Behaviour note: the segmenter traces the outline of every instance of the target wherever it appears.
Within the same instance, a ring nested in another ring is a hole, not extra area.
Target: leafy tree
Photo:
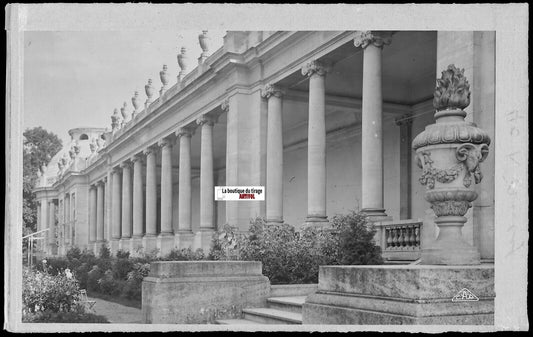
[[[27,128],[22,135],[24,136],[23,143],[23,215],[24,233],[36,231],[37,209],[34,196],[32,190],[35,186],[37,179],[37,171],[44,165],[48,165],[52,157],[59,152],[62,147],[61,139],[53,133],[46,130],[41,127]]]

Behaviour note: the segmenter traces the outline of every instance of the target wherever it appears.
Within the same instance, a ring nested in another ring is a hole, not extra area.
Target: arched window
[[[89,138],[87,134],[81,134],[79,138],[79,140],[88,140]]]

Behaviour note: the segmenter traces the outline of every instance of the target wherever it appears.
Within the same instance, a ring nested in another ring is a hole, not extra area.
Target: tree
[[[48,165],[52,157],[59,152],[62,147],[62,142],[60,138],[53,133],[46,130],[41,127],[27,128],[23,134],[23,221],[25,233],[36,231],[37,209],[34,196],[32,191],[35,186],[37,179],[37,171],[44,165]]]

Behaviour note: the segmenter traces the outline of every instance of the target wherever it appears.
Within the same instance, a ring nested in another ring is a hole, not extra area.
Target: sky
[[[165,64],[171,77],[168,88],[176,83],[179,70],[176,57],[182,46],[186,46],[188,61],[187,67],[189,72],[197,66],[201,50],[198,40],[199,31],[142,31],[58,31],[24,32],[24,111],[23,122],[24,128],[40,126],[58,135],[63,141],[64,145],[70,143],[69,129],[80,127],[103,127],[110,128],[113,110],[122,106],[125,101],[131,114],[132,108],[131,98],[137,89],[143,102],[146,98],[144,87],[149,78],[157,91],[154,98],[159,96],[158,92],[162,85],[159,76],[159,72]],[[208,31],[209,41],[209,55],[222,46],[225,31]]]

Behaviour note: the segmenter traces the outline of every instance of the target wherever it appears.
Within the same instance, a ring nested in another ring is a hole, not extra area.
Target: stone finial
[[[198,37],[200,46],[202,50],[201,56],[200,56],[199,60],[199,64],[202,64],[208,56],[209,46],[208,47],[208,42],[209,38],[207,34],[208,30],[203,30],[201,34]]]
[[[163,65],[163,69],[160,72],[160,79],[163,85],[159,92],[161,97],[165,92],[166,92],[168,83],[169,83],[169,77],[167,69],[167,65]]]
[[[392,36],[391,32],[386,32],[364,31],[356,31],[354,38],[354,44],[356,47],[360,47],[364,49],[371,44],[382,49],[385,45],[389,45],[392,41],[391,36]]]
[[[452,64],[448,66],[448,68],[442,72],[441,78],[436,80],[436,87],[434,93],[433,105],[437,111],[451,109],[465,109],[470,103],[470,93],[469,84],[464,74],[464,69],[459,69]]]
[[[133,107],[134,107],[134,110],[132,114],[132,119],[136,115],[138,111],[141,106],[141,102],[139,96],[138,98],[139,94],[138,91],[135,91],[134,94],[135,95],[131,98]]]
[[[153,100],[152,98],[155,90],[153,86],[152,85],[152,79],[148,79],[148,83],[145,86],[145,92],[147,96],[147,99],[145,103],[146,107],[151,103],[153,102]]]
[[[182,81],[187,72],[187,60],[186,49],[183,45],[181,48],[181,52],[177,55],[177,58],[178,64],[181,70],[180,71],[178,77],[178,82]]]
[[[311,77],[312,75],[316,74],[320,76],[324,76],[329,70],[331,66],[331,62],[324,60],[321,61],[317,60],[312,60],[305,64],[302,68],[302,75]]]
[[[221,108],[224,112],[228,112],[230,107],[230,104],[229,99],[225,99],[221,104]]]
[[[111,117],[112,122],[111,124],[112,130],[113,132],[117,130],[119,127],[119,123],[120,117],[117,109],[115,107],[114,112]]]
[[[268,99],[269,98],[272,96],[278,97],[278,98],[282,96],[285,93],[280,88],[275,85],[271,84],[267,84],[261,92],[261,96]]]
[[[97,141],[97,145],[98,149],[102,149],[105,145],[105,140],[100,137],[102,136],[98,137],[96,141]]]
[[[73,147],[76,157],[79,155],[80,151],[80,147],[78,141],[75,141]]]

